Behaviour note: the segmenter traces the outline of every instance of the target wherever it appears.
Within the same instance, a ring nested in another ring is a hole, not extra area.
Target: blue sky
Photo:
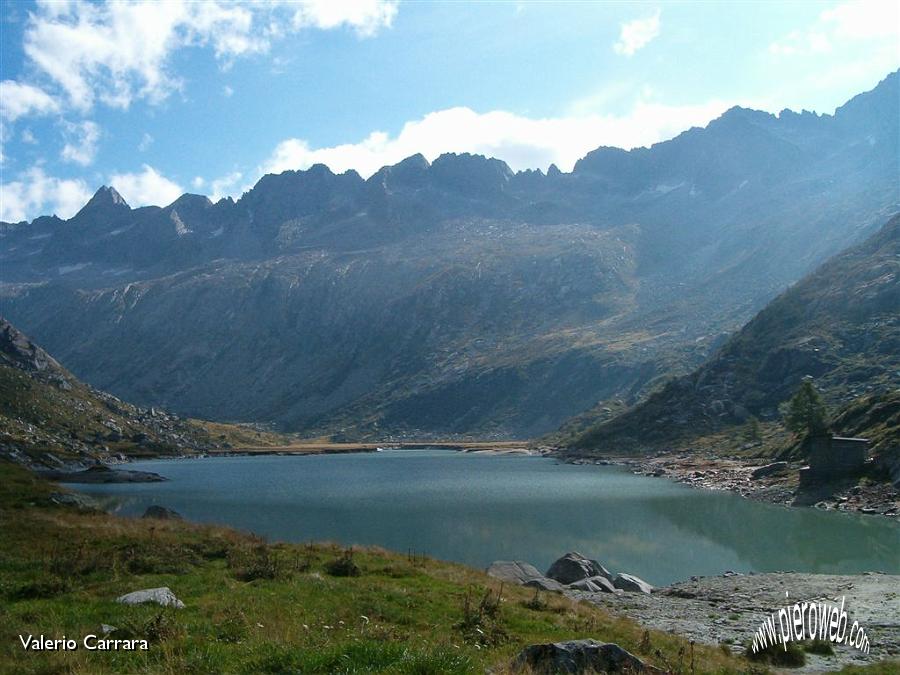
[[[786,107],[827,113],[900,66],[900,3],[893,0],[862,2],[650,2],[646,3],[536,2],[401,2],[369,0],[252,3],[165,1],[153,3],[0,1],[0,133],[2,137],[0,219],[16,221],[51,213],[69,218],[101,184],[113,184],[133,206],[168,203],[185,191],[237,197],[265,173],[325,163],[338,172],[353,168],[364,176],[418,151],[430,159],[445,151],[466,151],[501,157],[515,169],[556,165],[565,170],[594,146],[645,146],[707,122],[735,103],[776,112]]]

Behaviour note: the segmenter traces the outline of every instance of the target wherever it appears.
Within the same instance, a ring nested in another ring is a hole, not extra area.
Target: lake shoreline
[[[856,481],[818,486],[819,493],[799,491],[798,469],[804,464],[794,462],[768,473],[754,474],[758,470],[771,464],[754,459],[721,457],[716,455],[679,453],[638,457],[612,455],[594,458],[582,457],[555,447],[547,454],[565,463],[627,466],[636,475],[664,478],[699,489],[730,491],[750,500],[794,507],[812,507],[820,509],[883,516],[893,520],[900,520],[900,493],[889,481],[856,485]]]
[[[150,457],[129,457],[103,464],[124,464],[147,459],[182,459],[202,457],[303,456],[368,453],[389,449],[430,448],[452,450],[465,453],[540,456],[575,465],[623,465],[636,475],[664,478],[698,489],[727,490],[750,500],[794,507],[813,507],[821,510],[859,513],[866,515],[878,515],[900,521],[900,492],[889,481],[859,485],[853,483],[820,486],[820,494],[803,494],[798,491],[798,471],[802,463],[789,463],[781,470],[754,476],[755,471],[768,465],[746,458],[722,457],[717,455],[680,453],[636,457],[632,455],[619,456],[583,457],[564,448],[536,446],[524,441],[437,441],[433,442],[419,441],[356,443],[331,443],[309,441],[280,446],[246,446],[177,455]],[[78,469],[66,468],[70,473]]]

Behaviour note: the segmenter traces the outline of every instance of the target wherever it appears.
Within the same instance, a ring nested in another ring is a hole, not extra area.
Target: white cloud
[[[154,141],[153,136],[146,132],[144,132],[140,141],[137,147],[140,152],[144,152],[150,148]]]
[[[114,174],[109,178],[109,183],[120,193],[130,206],[135,207],[150,205],[168,205],[185,192],[181,186],[161,174],[151,166],[144,164],[141,172]]]
[[[216,0],[193,2],[189,0],[102,2],[39,0],[36,10],[30,13],[24,36],[24,51],[34,66],[62,90],[72,106],[83,111],[90,109],[98,99],[110,106],[126,108],[137,98],[156,104],[184,86],[181,78],[171,70],[171,57],[177,50],[190,46],[209,46],[226,69],[236,57],[268,52],[272,41],[288,32],[310,27],[329,29],[348,26],[362,36],[373,35],[381,27],[390,26],[398,8],[394,0],[308,0],[300,2],[238,4]],[[20,116],[32,109],[45,109],[51,105],[49,96],[38,100],[39,89],[32,87],[30,92],[18,91],[11,115]],[[31,103],[18,103],[26,93],[31,94]]]
[[[35,145],[39,142],[30,129],[24,129],[21,135],[22,142],[31,145]]]
[[[11,80],[5,80],[0,83],[0,117],[11,122],[26,115],[42,115],[59,111],[59,104],[54,98],[38,87]]]
[[[46,175],[40,166],[35,166],[20,175],[16,181],[0,184],[0,221],[17,222],[28,218],[32,218],[41,213],[53,213],[62,218],[68,218],[75,214],[91,197],[91,193],[84,181],[80,179],[62,179]]]
[[[419,151],[431,161],[444,152],[471,152],[504,159],[514,171],[529,168],[547,168],[552,162],[565,171],[571,170],[577,159],[601,144],[629,148],[646,145],[669,138],[692,126],[703,125],[729,107],[724,102],[715,101],[693,106],[671,106],[639,100],[628,114],[619,116],[594,114],[538,119],[527,118],[503,111],[479,113],[463,106],[431,113],[418,120],[407,122],[395,137],[380,131],[373,132],[361,142],[313,149],[304,139],[292,138],[281,141],[259,169],[259,174],[306,168],[316,163],[327,164],[335,173],[354,168],[366,178],[384,165],[393,164]]]
[[[660,34],[660,9],[653,14],[647,17],[626,22],[621,24],[619,40],[613,46],[614,52],[627,56],[631,56],[654,39]]]
[[[214,202],[226,196],[232,195],[238,187],[243,176],[242,172],[235,171],[211,181],[210,186],[211,192],[210,197]]]
[[[351,27],[361,36],[366,37],[374,35],[383,27],[390,27],[397,12],[398,4],[396,0],[308,0],[297,5],[293,18],[293,25],[298,28],[310,26],[326,30],[346,26]]]
[[[65,144],[61,153],[61,158],[65,161],[73,162],[85,166],[91,165],[96,154],[98,142],[101,134],[99,126],[90,120],[79,123],[64,123],[68,140]]]
[[[778,56],[816,55],[832,52],[839,45],[854,41],[892,41],[893,55],[897,57],[896,41],[900,36],[900,7],[897,3],[883,0],[854,0],[823,10],[812,25],[804,29],[792,31],[781,39],[769,45],[769,53]]]
[[[228,98],[229,98],[234,94],[234,90],[231,86],[227,85],[226,84],[223,88],[223,95]]]

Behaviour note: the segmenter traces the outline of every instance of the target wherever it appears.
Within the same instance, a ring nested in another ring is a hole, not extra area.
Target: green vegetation
[[[804,651],[808,653],[829,656],[834,654],[834,650],[831,642],[817,638],[817,639],[803,643]]]
[[[762,651],[754,653],[748,643],[745,653],[747,659],[753,662],[770,665],[777,668],[797,668],[806,665],[806,654],[813,654],[823,656],[832,656],[835,652],[831,642],[823,640],[816,639],[811,641],[787,643],[787,649],[780,645],[774,645]],[[895,675],[900,669],[900,662],[893,660],[864,665],[851,665],[845,666],[839,671],[839,675]]]
[[[513,656],[526,644],[588,637],[617,643],[655,664],[676,663],[689,647],[687,641],[665,633],[644,630],[634,622],[552,593],[536,594],[533,589],[503,585],[480,572],[459,565],[396,554],[374,548],[346,550],[331,544],[277,545],[236,531],[171,520],[127,519],[53,505],[49,496],[60,489],[5,461],[0,461],[0,587],[1,671],[21,673],[456,673],[505,672]],[[148,638],[150,651],[23,651],[18,634],[75,637],[99,633],[103,623],[118,627],[112,638]],[[125,592],[168,585],[187,606],[181,610],[116,604],[114,599]],[[746,672],[747,662],[713,647],[694,647],[696,673]]]
[[[749,660],[769,664],[773,666],[780,667],[796,668],[805,665],[806,658],[803,646],[795,642],[788,642],[785,646],[779,645],[771,646],[764,650],[755,652],[748,646],[745,653]]]
[[[792,398],[786,403],[784,411],[784,419],[785,425],[789,430],[798,435],[816,435],[825,433],[828,428],[828,413],[821,396],[810,380],[804,380]]]

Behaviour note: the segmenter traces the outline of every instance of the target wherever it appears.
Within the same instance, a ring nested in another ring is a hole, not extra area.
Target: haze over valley
[[[859,94],[831,115],[784,111],[777,116],[735,107],[712,122],[647,149],[598,148],[577,162],[572,172],[511,171],[501,159],[447,154],[430,163],[415,155],[364,180],[352,170],[337,176],[324,166],[266,176],[237,201],[186,194],[167,206],[132,209],[114,189],[104,187],[68,222],[51,216],[1,227],[3,312],[86,382],[138,404],[164,406],[185,415],[219,420],[270,423],[282,430],[356,438],[450,435],[524,439],[552,431],[568,418],[607,400],[632,405],[668,377],[696,367],[770,299],[826,258],[872,233],[897,209],[898,74],[894,72],[870,92]]]

